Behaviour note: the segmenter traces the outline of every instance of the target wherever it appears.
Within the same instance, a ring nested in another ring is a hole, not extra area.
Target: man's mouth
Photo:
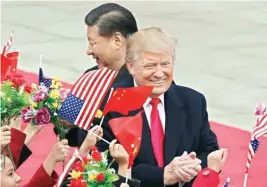
[[[154,85],[159,86],[163,84],[164,83],[164,79],[162,80],[157,80],[151,81]]]

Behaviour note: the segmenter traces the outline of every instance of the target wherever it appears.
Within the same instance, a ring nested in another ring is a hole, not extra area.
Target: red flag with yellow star
[[[110,120],[109,124],[114,134],[119,142],[124,148],[129,155],[129,163],[128,168],[130,168],[133,164],[136,157],[139,151],[141,143],[142,131],[143,124],[142,115],[143,111],[140,112],[134,116],[126,117],[115,118]]]
[[[141,108],[149,96],[151,95],[153,87],[149,86],[139,86],[141,87],[121,88],[117,88],[112,94],[112,95],[108,101],[103,112],[103,115],[106,115],[108,112],[113,111],[118,112],[125,115],[128,115],[128,112],[131,111],[136,110]]]
[[[7,53],[5,54],[7,55],[1,54],[1,80],[3,80],[6,75],[6,74],[11,73],[11,74],[16,72],[17,68],[17,67],[19,52],[17,51],[13,52]]]
[[[19,51],[13,51],[15,52],[10,52],[6,54],[7,57],[9,61],[10,67],[10,73],[15,73],[17,69],[18,59],[19,55]]]

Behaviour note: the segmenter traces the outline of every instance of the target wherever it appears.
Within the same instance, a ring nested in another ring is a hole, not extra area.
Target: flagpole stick
[[[112,87],[108,98],[107,102],[107,104],[114,90],[114,88]],[[101,127],[103,123],[105,116],[103,115],[101,119],[100,125],[99,126]]]
[[[129,174],[131,172],[129,167],[126,177],[126,179],[125,183],[128,184]]]
[[[246,187],[247,185],[248,172],[247,174],[246,172],[244,179],[244,183],[243,187]]]
[[[44,56],[40,55],[40,67],[41,69],[43,58],[43,57]]]
[[[98,135],[94,133],[89,130],[88,132],[93,135],[102,140],[106,143],[110,145],[111,143]]]

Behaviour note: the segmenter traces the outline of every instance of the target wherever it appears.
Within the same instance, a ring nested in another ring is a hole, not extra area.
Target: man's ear
[[[133,63],[128,60],[126,60],[126,66],[129,72],[133,77],[134,74],[133,67]]]
[[[119,32],[115,32],[112,37],[112,43],[113,45],[116,50],[120,49],[124,44],[126,40],[125,39],[123,35]]]

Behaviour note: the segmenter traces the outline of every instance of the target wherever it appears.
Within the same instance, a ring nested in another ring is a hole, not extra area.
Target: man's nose
[[[87,56],[88,54],[89,56],[93,54],[93,52],[89,46],[86,52]]]

